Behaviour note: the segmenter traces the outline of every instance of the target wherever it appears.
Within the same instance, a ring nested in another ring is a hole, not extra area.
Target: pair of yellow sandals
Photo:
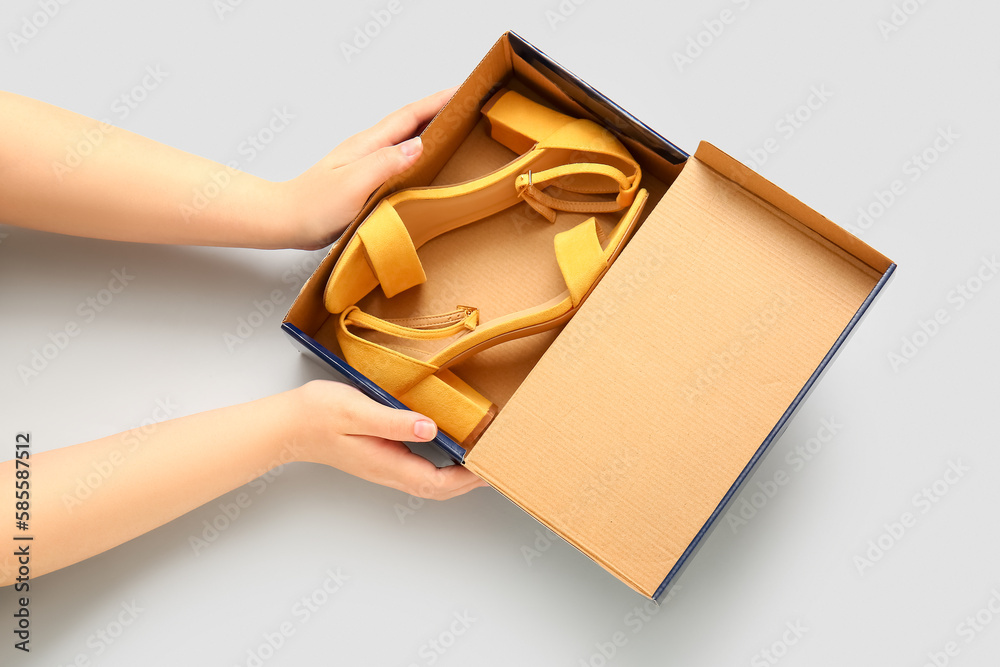
[[[346,361],[410,408],[434,418],[441,429],[465,446],[472,444],[496,413],[497,407],[450,371],[449,367],[496,344],[535,334],[563,324],[572,316],[620,252],[634,228],[648,194],[638,187],[642,173],[638,164],[621,143],[606,130],[589,120],[575,119],[534,102],[513,91],[502,90],[483,107],[493,139],[522,155],[503,167],[483,177],[457,185],[406,189],[385,197],[358,228],[335,265],[324,295],[326,310],[340,315],[337,337]],[[356,304],[379,285],[388,299],[427,280],[416,249],[436,237],[516,205],[523,201],[554,223],[556,212],[597,213],[627,210],[602,246],[601,232],[594,217],[554,237],[555,257],[568,289],[562,295],[544,304],[480,324],[476,308],[461,306],[449,313],[389,321],[362,311]],[[403,351],[408,340],[440,340],[453,339],[435,352],[418,359]],[[576,193],[616,195],[611,200],[589,201],[559,199],[543,191],[549,184]],[[378,332],[399,341],[398,350],[363,338],[364,331]],[[594,162],[579,162],[581,155]]]

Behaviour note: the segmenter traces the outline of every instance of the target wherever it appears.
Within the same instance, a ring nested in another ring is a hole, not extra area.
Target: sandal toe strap
[[[359,227],[357,233],[364,247],[366,259],[382,288],[386,296],[390,298],[416,285],[426,282],[426,276],[409,233],[399,215],[391,205],[383,201],[364,224]]]
[[[554,239],[555,253],[559,267],[571,296],[573,308],[578,306],[607,267],[605,252],[600,243],[596,218],[592,217],[566,231],[557,234]]]

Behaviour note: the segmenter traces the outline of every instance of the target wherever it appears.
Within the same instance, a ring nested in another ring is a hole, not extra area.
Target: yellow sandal
[[[569,319],[624,246],[641,212],[648,193],[638,188],[641,172],[635,160],[611,134],[590,121],[574,119],[537,104],[512,91],[501,91],[483,107],[494,139],[523,155],[482,178],[458,185],[400,190],[382,200],[348,243],[334,268],[324,296],[328,312],[341,314],[337,335],[345,360],[407,406],[428,415],[463,446],[474,441],[494,416],[497,408],[447,368],[493,345],[557,327]],[[589,213],[617,211],[629,207],[603,246],[594,217],[554,237],[556,258],[568,290],[548,303],[496,319],[480,326],[478,310],[468,306],[435,316],[387,320],[365,313],[355,304],[379,284],[388,298],[427,280],[415,249],[435,237],[508,208],[523,200],[553,222],[556,210]],[[543,191],[552,184],[576,193],[616,193],[614,200],[582,201],[556,198]],[[456,338],[435,352],[416,359],[405,342],[415,340],[441,340]],[[379,333],[380,344],[351,331],[351,327]]]

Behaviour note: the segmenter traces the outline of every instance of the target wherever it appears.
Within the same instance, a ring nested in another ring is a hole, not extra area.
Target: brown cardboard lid
[[[544,355],[467,458],[466,465],[588,555],[642,593],[651,597],[696,537],[892,263],[888,259],[709,144],[702,144],[585,304]]]

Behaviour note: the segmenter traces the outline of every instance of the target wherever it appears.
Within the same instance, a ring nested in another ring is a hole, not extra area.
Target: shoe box
[[[474,445],[464,448],[441,432],[434,443],[455,461],[469,468],[525,511],[644,596],[660,601],[890,279],[895,263],[708,142],[688,155],[511,31],[500,38],[422,134],[425,152],[411,169],[381,185],[303,287],[281,326],[302,350],[378,402],[405,407],[339,357],[334,317],[323,308],[323,292],[333,266],[351,235],[383,196],[402,188],[458,183],[484,175],[517,157],[490,138],[480,109],[499,89],[509,88],[567,114],[596,121],[613,132],[640,163],[650,197],[634,236],[574,317],[560,329],[498,345],[451,369],[499,406],[499,413]],[[441,312],[485,300],[512,304],[511,312],[547,301],[565,289],[553,256],[548,222],[523,203],[502,213],[442,236],[420,250],[429,281],[409,291],[420,296],[421,313]]]

